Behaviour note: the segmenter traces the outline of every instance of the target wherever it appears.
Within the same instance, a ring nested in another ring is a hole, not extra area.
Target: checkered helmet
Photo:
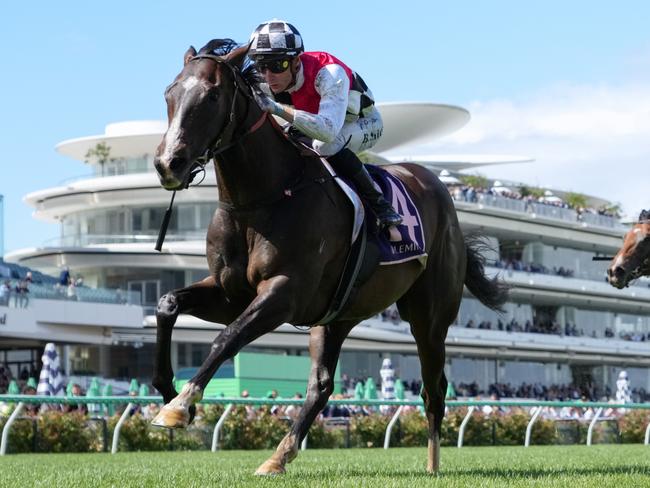
[[[258,59],[264,57],[270,57],[285,56],[289,57],[298,55],[304,51],[302,38],[298,30],[290,23],[280,20],[275,19],[260,24],[251,35],[248,55],[253,59]]]

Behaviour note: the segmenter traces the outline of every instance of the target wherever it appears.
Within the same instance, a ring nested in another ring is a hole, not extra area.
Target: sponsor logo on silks
[[[380,264],[385,265],[408,261],[426,255],[424,234],[418,210],[404,186],[402,182],[381,168],[373,168],[372,174],[376,182],[381,189],[385,197],[402,217],[402,223],[396,227],[392,227],[386,232],[377,235],[377,242],[380,252]]]
[[[370,141],[374,141],[378,139],[382,136],[383,130],[383,128],[376,130],[369,133],[364,133],[362,144],[366,144]]]
[[[397,245],[393,244],[390,245],[392,254],[400,254],[408,252],[416,252],[422,250],[416,242],[412,242],[410,243]]]

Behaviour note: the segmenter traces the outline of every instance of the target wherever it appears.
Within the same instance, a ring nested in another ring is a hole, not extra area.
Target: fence
[[[57,397],[26,395],[0,395],[0,402],[17,403],[16,407],[9,417],[3,428],[0,441],[0,455],[6,455],[11,426],[20,415],[26,403],[48,404],[63,404],[128,405],[115,426],[111,446],[111,453],[117,453],[121,427],[129,416],[132,408],[137,404],[164,403],[160,396],[124,397],[115,396],[99,397]],[[650,403],[636,403],[620,404],[604,402],[572,402],[527,400],[521,401],[487,401],[469,400],[465,401],[446,401],[448,408],[469,407],[460,427],[457,444],[458,449],[463,446],[463,439],[466,426],[477,407],[489,406],[494,407],[531,407],[531,417],[527,425],[524,446],[528,447],[530,443],[532,428],[544,408],[553,407],[594,408],[595,413],[589,425],[586,444],[591,446],[593,429],[605,408],[643,409],[650,410]],[[222,404],[226,406],[223,413],[215,425],[212,438],[212,452],[217,451],[221,430],[226,419],[235,405],[304,405],[304,399],[262,399],[240,398],[205,398],[199,403],[206,404]],[[387,426],[384,438],[384,448],[389,449],[391,432],[405,406],[423,407],[422,400],[363,400],[343,399],[341,400],[329,400],[328,404],[346,406],[396,406],[396,410]],[[644,445],[650,445],[650,421],[645,430]],[[307,436],[301,446],[303,450],[307,448]],[[90,420],[101,420],[96,417]]]

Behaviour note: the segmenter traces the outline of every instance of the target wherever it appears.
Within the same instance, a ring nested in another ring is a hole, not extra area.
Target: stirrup
[[[382,214],[377,216],[379,223],[380,228],[384,229],[388,228],[392,226],[396,226],[401,224],[403,219],[399,214],[391,209],[390,211],[386,211],[382,212]]]

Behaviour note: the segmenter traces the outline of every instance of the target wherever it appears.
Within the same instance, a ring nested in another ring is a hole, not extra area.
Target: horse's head
[[[187,187],[192,177],[192,170],[199,165],[198,160],[204,156],[208,150],[217,145],[235,116],[234,111],[239,89],[238,83],[245,83],[239,73],[245,59],[247,46],[237,48],[235,42],[229,39],[217,39],[210,42],[197,53],[193,47],[189,48],[184,56],[184,67],[165,92],[168,116],[168,129],[157,149],[154,164],[163,187],[169,190],[177,190]]]
[[[616,255],[607,271],[609,283],[620,289],[628,286],[629,282],[641,276],[650,274],[650,211],[643,210],[639,218],[639,222],[633,226],[631,230],[626,233],[623,245]]]

